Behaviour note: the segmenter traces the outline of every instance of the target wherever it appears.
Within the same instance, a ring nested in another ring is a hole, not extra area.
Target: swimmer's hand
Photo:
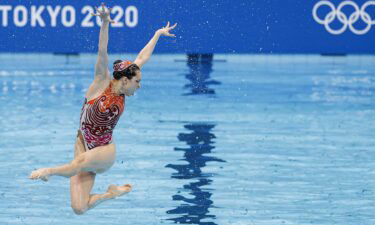
[[[111,23],[113,23],[116,21],[111,20],[110,15],[112,8],[106,8],[104,3],[101,4],[101,9],[100,9],[97,7],[95,7],[96,11],[96,13],[90,13],[94,16],[99,16],[102,20],[103,21]]]
[[[170,23],[168,22],[166,27],[164,27],[158,30],[157,33],[158,33],[162,36],[176,37],[175,34],[170,34],[169,31],[173,29],[177,26],[177,23],[176,23],[171,27],[170,28]]]

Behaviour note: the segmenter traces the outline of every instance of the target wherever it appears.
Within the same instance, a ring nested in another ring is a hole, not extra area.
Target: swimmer
[[[110,76],[108,68],[108,56],[107,52],[109,23],[113,23],[110,17],[111,10],[102,3],[101,7],[96,9],[94,16],[100,17],[102,21],[99,37],[98,55],[95,67],[95,74],[94,79],[87,91],[81,113],[80,120],[80,124],[76,140],[74,158],[70,163],[60,166],[49,168],[43,168],[33,171],[30,175],[29,179],[40,179],[46,182],[52,176],[62,176],[70,179],[71,207],[76,214],[82,214],[104,201],[121,196],[131,191],[132,186],[129,183],[122,186],[110,185],[105,193],[101,194],[90,194],[97,174],[107,171],[115,162],[116,147],[112,135],[114,129],[120,117],[124,110],[126,97],[132,96],[141,86],[141,68],[149,59],[152,54],[160,36],[176,37],[169,32],[175,28],[177,24],[170,26],[169,21],[165,27],[157,30],[152,38],[140,52],[134,62],[123,60],[116,60],[113,65],[113,80]]]

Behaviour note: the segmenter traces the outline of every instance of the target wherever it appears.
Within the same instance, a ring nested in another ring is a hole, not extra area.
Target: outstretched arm
[[[168,22],[166,27],[160,28],[162,29],[157,30],[152,38],[148,43],[141,51],[134,62],[137,65],[141,68],[149,59],[153,52],[158,40],[160,36],[164,36],[175,37],[175,35],[174,34],[170,34],[169,31],[173,29],[177,26],[177,23],[170,27],[170,23]]]
[[[102,24],[100,30],[99,39],[98,52],[98,56],[97,61],[95,67],[95,79],[103,80],[108,79],[110,78],[108,68],[108,56],[107,52],[108,40],[108,35],[109,23],[113,22],[110,18],[111,9],[105,7],[104,3],[102,3],[101,8],[101,9],[96,8],[97,12],[94,16],[99,16],[102,20]]]

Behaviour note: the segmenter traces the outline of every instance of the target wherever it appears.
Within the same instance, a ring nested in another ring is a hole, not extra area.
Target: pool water
[[[92,81],[96,56],[89,54],[70,56],[42,54],[1,54],[0,59],[0,161],[0,224],[176,224],[234,224],[238,225],[281,224],[375,224],[375,71],[374,56],[331,57],[314,55],[215,55],[213,61],[187,61],[185,55],[154,55],[142,71],[142,87],[135,96],[126,99],[126,109],[114,132],[114,139],[117,146],[117,158],[113,168],[96,177],[93,193],[103,193],[110,184],[133,184],[133,191],[127,195],[104,203],[80,216],[75,215],[70,206],[69,179],[54,176],[47,182],[28,180],[29,173],[36,168],[65,164],[73,158],[75,139],[85,92]],[[133,60],[136,55],[110,55],[110,61],[123,58]]]

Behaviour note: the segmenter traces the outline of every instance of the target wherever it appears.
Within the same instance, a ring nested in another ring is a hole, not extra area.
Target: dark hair
[[[114,79],[118,80],[122,78],[123,77],[127,77],[128,79],[132,79],[138,73],[136,72],[141,70],[140,69],[135,63],[131,64],[125,69],[121,71],[114,71],[113,74]],[[112,64],[114,65],[118,63],[122,62],[122,60],[117,60]]]

